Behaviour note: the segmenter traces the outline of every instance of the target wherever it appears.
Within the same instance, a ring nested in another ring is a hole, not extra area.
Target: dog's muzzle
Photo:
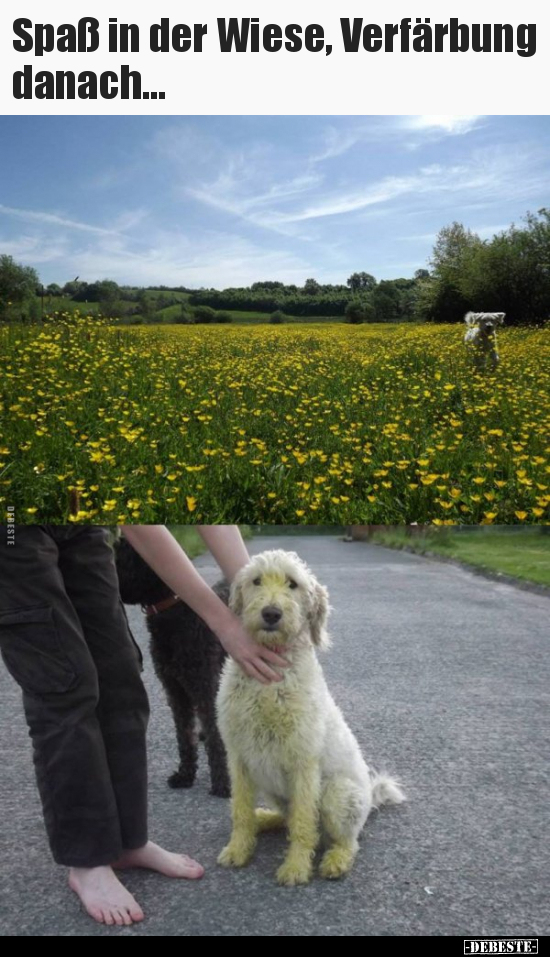
[[[282,612],[278,607],[271,605],[264,607],[261,612],[262,622],[265,630],[276,630],[278,624],[282,618]]]

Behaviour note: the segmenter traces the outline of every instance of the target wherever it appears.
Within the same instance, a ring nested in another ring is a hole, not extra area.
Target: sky
[[[550,202],[550,117],[544,116],[421,115],[417,116],[93,116],[0,116],[0,252],[36,268],[43,283],[111,278],[120,284],[226,288],[264,280],[301,284],[309,277],[325,283],[344,283],[354,271],[367,271],[380,280],[412,275],[416,269],[426,267],[438,230],[457,220],[486,239]]]

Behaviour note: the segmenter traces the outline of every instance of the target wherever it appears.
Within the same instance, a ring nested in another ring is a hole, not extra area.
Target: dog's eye
[[[262,578],[258,577],[253,580],[253,585],[257,586],[261,585],[261,579]]]
[[[298,586],[298,584],[293,580],[289,580],[288,584],[291,589],[296,589]]]

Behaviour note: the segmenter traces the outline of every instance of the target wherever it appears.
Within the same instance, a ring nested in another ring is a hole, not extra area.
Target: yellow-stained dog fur
[[[259,831],[287,826],[289,837],[288,853],[276,876],[280,884],[293,885],[310,881],[315,852],[322,834],[327,846],[319,868],[323,878],[338,878],[350,870],[358,849],[358,837],[372,808],[387,803],[399,803],[405,798],[396,781],[370,771],[362,756],[358,744],[328,690],[315,650],[330,644],[325,626],[329,610],[327,591],[315,579],[308,567],[293,553],[278,550],[261,553],[237,574],[231,590],[230,605],[256,640],[282,653],[291,665],[282,671],[283,680],[266,686],[247,676],[231,658],[225,664],[217,700],[220,731],[227,751],[232,793],[232,835],[218,859],[225,866],[243,866],[251,859]],[[256,799],[261,794],[269,808],[256,808]]]

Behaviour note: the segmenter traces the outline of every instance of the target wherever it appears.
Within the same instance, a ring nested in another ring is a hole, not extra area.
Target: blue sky
[[[302,284],[309,276],[324,282],[344,282],[352,272],[366,270],[380,279],[407,276],[426,265],[438,230],[456,219],[486,238],[550,202],[550,121],[548,116],[428,116],[385,116],[57,117],[0,117],[0,251],[37,268],[42,281],[63,283],[77,275],[88,281],[109,277],[122,284],[155,284],[224,287],[268,279]]]

